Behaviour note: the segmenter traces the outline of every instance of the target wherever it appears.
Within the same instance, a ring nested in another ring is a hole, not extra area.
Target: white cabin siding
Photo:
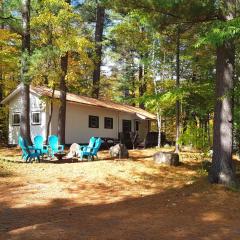
[[[105,137],[118,139],[119,133],[123,131],[122,124],[123,120],[131,120],[131,131],[135,131],[135,121],[138,120],[139,124],[139,136],[140,140],[144,139],[148,130],[148,121],[140,119],[134,114],[124,112],[105,108],[88,105],[78,104],[80,103],[67,102],[66,119],[66,144],[79,143],[87,143],[92,136],[99,137]],[[46,138],[47,125],[50,112],[50,104],[46,105],[37,94],[30,92],[30,125],[32,141],[36,135],[41,135]],[[9,144],[18,144],[18,137],[20,133],[20,126],[13,126],[12,121],[12,115],[15,111],[21,113],[22,107],[22,101],[21,94],[19,93],[9,101]],[[59,104],[56,101],[54,104],[52,120],[50,126],[50,130],[49,135],[57,135],[58,115]],[[98,116],[99,118],[99,128],[89,128],[89,115]],[[41,124],[37,125],[32,125],[32,112],[39,111],[40,112]],[[104,129],[104,117],[113,118],[113,129]]]
[[[41,135],[45,137],[46,135],[46,116],[45,105],[36,94],[30,93],[30,123],[31,139],[33,140],[36,135]],[[17,112],[21,113],[22,109],[22,99],[20,94],[17,94],[9,103],[9,136],[8,140],[9,144],[13,144],[13,145],[18,143],[18,137],[20,133],[20,126],[13,126],[12,121],[12,114],[16,112],[17,114]],[[32,112],[40,112],[41,125],[33,125],[32,122]]]
[[[118,133],[122,131],[122,120],[131,120],[132,124],[132,131],[134,131],[134,120],[138,118],[133,114],[126,113],[104,108],[92,106],[83,105],[76,103],[67,103],[66,116],[66,144],[70,144],[75,142],[78,143],[87,143],[92,136],[99,137],[118,138]],[[58,113],[59,105],[55,104],[52,118],[51,129],[51,134],[57,134],[58,118]],[[99,118],[99,128],[89,128],[89,115],[98,116]],[[108,117],[113,118],[113,129],[104,129],[104,117]],[[145,125],[146,121],[139,120],[140,124],[140,128]],[[145,129],[141,132],[143,132],[145,136]],[[143,139],[142,133],[140,138]]]

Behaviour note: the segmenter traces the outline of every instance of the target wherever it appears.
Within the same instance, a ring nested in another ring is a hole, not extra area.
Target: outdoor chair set
[[[47,145],[44,144],[44,140],[42,136],[39,135],[34,138],[33,146],[30,146],[25,139],[20,136],[19,135],[18,142],[19,145],[22,150],[22,159],[26,161],[27,162],[32,162],[32,160],[37,159],[40,163],[40,157],[42,157],[46,155],[52,159],[55,155],[58,159],[62,159],[62,157],[66,155],[64,152],[64,146],[59,144],[58,137],[54,135],[49,136],[48,141],[49,144]],[[99,138],[91,137],[88,145],[85,146],[79,145],[78,150],[76,154],[76,156],[80,157],[81,162],[83,159],[83,157],[87,157],[89,161],[90,160],[94,160],[95,156],[98,160],[97,154],[101,146],[102,142],[101,138]]]

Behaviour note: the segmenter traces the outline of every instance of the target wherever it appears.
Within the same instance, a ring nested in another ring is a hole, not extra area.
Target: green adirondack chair
[[[32,146],[28,146],[27,141],[20,136],[19,135],[18,142],[18,143],[22,151],[22,158],[27,162],[33,162],[31,161],[37,158],[40,163],[40,152],[33,147]]]

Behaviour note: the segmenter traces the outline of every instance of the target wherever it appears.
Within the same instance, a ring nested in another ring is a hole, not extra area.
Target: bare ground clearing
[[[59,164],[41,163],[26,164],[9,162],[0,160],[0,240],[11,240],[42,240],[113,239],[145,240],[154,239],[173,239],[230,240],[240,239],[240,193],[228,190],[221,186],[209,185],[207,181],[206,173],[202,168],[202,159],[199,153],[181,153],[181,159],[183,163],[180,167],[165,167],[154,164],[151,157],[155,149],[130,151],[130,160],[108,160],[108,152],[101,152],[99,161]],[[0,158],[12,160],[19,158],[20,154],[19,150],[2,148],[0,152]],[[240,168],[237,161],[237,168]]]

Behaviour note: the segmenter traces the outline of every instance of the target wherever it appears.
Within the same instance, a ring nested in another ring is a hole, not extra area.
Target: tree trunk
[[[144,84],[143,69],[143,65],[140,61],[138,69],[138,71],[139,88],[139,97],[142,97],[144,94],[143,84]],[[144,102],[143,104],[142,99],[139,105],[140,108],[144,109]],[[141,62],[141,59],[140,60]]]
[[[180,84],[180,30],[178,25],[177,30],[177,36],[176,53],[176,87],[179,88]],[[176,102],[176,135],[175,152],[178,153],[179,151],[179,142],[178,144],[180,133],[180,102],[178,99]]]
[[[92,97],[97,98],[99,98],[100,84],[100,76],[102,57],[102,41],[104,24],[105,16],[105,8],[104,8],[98,4],[97,5],[96,14],[96,18],[95,37],[95,58],[94,62],[95,66],[94,65],[93,80],[92,93]]]
[[[60,62],[62,74],[61,75],[59,88],[60,92],[60,104],[58,118],[58,135],[60,144],[65,144],[65,137],[66,119],[66,112],[67,100],[66,98],[67,94],[66,77],[68,69],[68,53],[67,51],[63,57],[62,55]],[[71,0],[65,0],[66,2],[66,3],[70,4],[71,2]]]
[[[147,89],[146,76],[146,65],[140,64],[139,67],[139,81],[140,85],[139,90],[139,95],[140,97],[144,96],[145,93]],[[143,103],[142,101],[139,105],[140,108],[145,109],[144,101]]]
[[[214,115],[214,122],[213,145],[213,151],[212,164],[211,169],[209,173],[209,179],[211,183],[219,183],[230,186],[235,184],[236,180],[235,175],[235,170],[234,165],[232,159],[232,151],[233,129],[233,100],[231,94],[232,94],[234,79],[234,47],[232,42],[228,41],[217,47],[216,77],[216,99]]]
[[[1,63],[0,70],[0,103],[3,99],[3,80],[4,82],[3,67]],[[3,1],[1,4],[1,14],[3,17],[4,10]],[[1,29],[4,29],[4,22],[2,21],[1,25]],[[0,51],[2,51],[2,45],[0,48]],[[0,105],[1,107],[1,103]]]
[[[157,119],[158,133],[158,147],[161,147],[161,143],[162,145],[161,140],[161,136],[162,122],[162,117],[159,112],[158,110],[157,115]]]
[[[32,143],[30,133],[30,103],[29,88],[30,80],[28,76],[27,75],[29,67],[28,61],[30,54],[30,0],[22,0],[22,26],[23,30],[22,37],[22,48],[21,69],[21,81],[23,85],[22,86],[21,92],[22,98],[22,108],[21,117],[20,132],[21,136],[27,140],[30,145]]]
[[[66,116],[66,98],[67,92],[66,81],[65,79],[67,74],[68,64],[68,53],[66,53],[65,56],[61,57],[61,65],[62,75],[60,81],[60,103],[58,119],[58,133],[59,141],[61,144],[65,144],[65,134]]]
[[[50,108],[50,112],[49,119],[47,125],[46,140],[48,144],[48,139],[50,131],[50,126],[52,118],[53,110],[53,104],[55,89],[55,88],[54,86],[51,98]]]

